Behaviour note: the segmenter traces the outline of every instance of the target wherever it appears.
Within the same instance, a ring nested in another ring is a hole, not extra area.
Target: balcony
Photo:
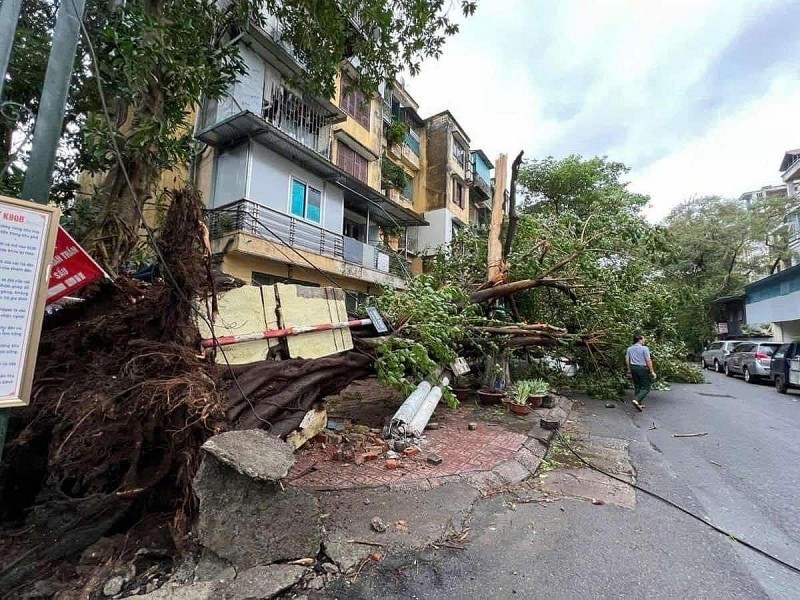
[[[378,283],[400,287],[403,283],[393,278],[403,276],[404,259],[389,249],[375,247],[344,235],[331,232],[306,221],[247,200],[241,200],[222,207],[205,211],[211,239],[215,241],[242,234],[270,242],[276,245],[276,253],[267,249],[263,252],[256,252],[274,260],[296,264],[305,268],[310,267],[306,259],[286,248],[307,252],[338,261],[315,264],[320,269],[332,273]],[[243,252],[248,240],[236,240],[238,250]],[[223,244],[214,244],[221,249]]]
[[[211,239],[219,239],[228,234],[242,232],[297,249],[307,250],[316,254],[339,259],[344,258],[344,246],[343,235],[331,232],[306,221],[274,210],[246,200],[241,200],[207,212],[207,218]]]
[[[408,131],[405,135],[403,144],[400,153],[400,157],[403,162],[414,170],[419,170],[420,166],[420,141],[418,136],[411,131]]]

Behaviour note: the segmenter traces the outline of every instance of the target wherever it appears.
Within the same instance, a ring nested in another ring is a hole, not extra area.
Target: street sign
[[[48,305],[78,289],[83,287],[104,276],[105,272],[63,228],[59,225],[56,241],[49,283],[47,303]]]
[[[378,333],[387,333],[388,329],[376,307],[367,307],[366,310],[368,316],[373,325]]]
[[[0,196],[0,408],[24,406],[29,403],[34,370],[47,292],[48,269],[55,242],[60,211],[49,206]]]
[[[729,331],[727,322],[719,322],[717,323],[718,333],[721,334],[728,334]]]

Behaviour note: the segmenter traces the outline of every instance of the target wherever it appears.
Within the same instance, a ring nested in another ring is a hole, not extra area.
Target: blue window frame
[[[292,215],[303,218],[318,223],[321,221],[321,191],[299,180],[292,178],[291,185],[290,211]]]

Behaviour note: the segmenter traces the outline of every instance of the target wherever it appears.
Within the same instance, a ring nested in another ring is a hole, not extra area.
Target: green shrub
[[[666,382],[685,383],[690,383],[694,384],[706,382],[704,375],[698,365],[671,358],[666,359],[654,360],[654,366],[659,379]]]

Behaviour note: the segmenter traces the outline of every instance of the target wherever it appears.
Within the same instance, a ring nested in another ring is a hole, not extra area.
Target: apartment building
[[[425,162],[424,166],[426,193],[414,199],[414,209],[423,215],[429,226],[409,229],[410,245],[421,255],[431,254],[438,247],[450,243],[458,229],[466,226],[487,223],[492,184],[491,172],[493,165],[481,150],[470,151],[470,137],[448,110],[432,116],[425,120]]]
[[[281,36],[281,24],[269,17],[264,24],[250,24],[237,39],[247,70],[222,101],[206,103],[198,117],[196,137],[212,149],[197,165],[196,183],[208,200],[208,216],[214,252],[225,272],[255,283],[294,282],[310,285],[335,285],[359,293],[372,293],[381,285],[402,287],[408,264],[404,256],[383,243],[382,228],[401,231],[410,226],[424,226],[426,222],[410,203],[390,198],[382,190],[381,162],[384,139],[384,99],[378,95],[369,99],[350,85],[356,74],[353,65],[343,68],[336,84],[335,98],[313,97],[290,84],[303,75],[303,65]]]
[[[796,255],[800,257],[800,148],[785,152],[779,168],[786,189],[788,208],[787,215],[785,219],[786,233],[789,237],[789,247]],[[788,266],[792,266],[800,264],[798,259],[794,258]]]

